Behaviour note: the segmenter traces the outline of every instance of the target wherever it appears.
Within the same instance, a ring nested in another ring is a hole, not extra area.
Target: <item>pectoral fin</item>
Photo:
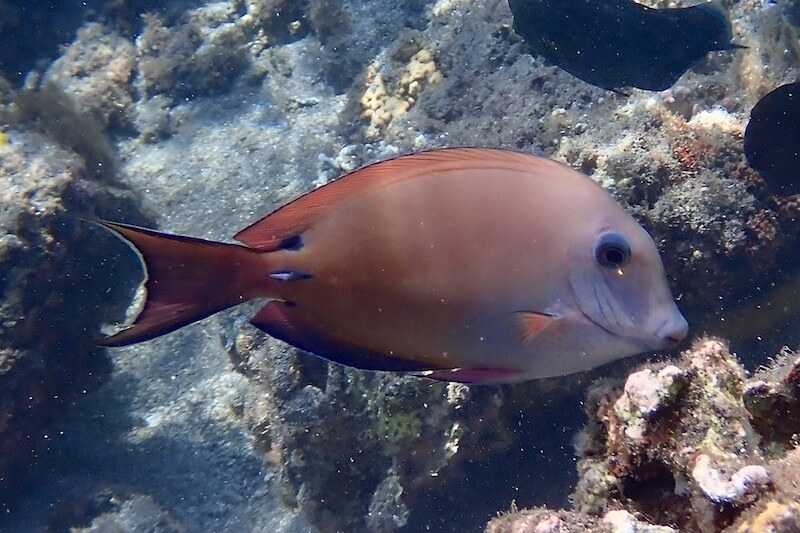
[[[553,324],[558,320],[558,316],[553,314],[527,311],[516,313],[516,318],[524,341],[528,342],[533,340],[537,337],[547,328]]]

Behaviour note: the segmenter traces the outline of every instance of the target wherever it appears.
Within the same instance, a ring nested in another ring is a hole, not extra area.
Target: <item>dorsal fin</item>
[[[739,48],[743,48],[742,46],[731,42],[732,36],[732,30],[730,21],[726,10],[719,0],[712,0],[712,1],[696,5],[696,9],[703,12],[715,20],[718,24],[717,33],[713,36],[719,38],[717,45],[719,50],[723,50]]]
[[[550,161],[515,152],[495,149],[473,148],[445,148],[401,156],[366,166],[302,196],[278,209],[235,235],[235,239],[254,248],[265,251],[277,249],[286,238],[300,234],[328,209],[343,201],[369,194],[394,183],[434,173],[480,166],[486,168],[524,168]]]

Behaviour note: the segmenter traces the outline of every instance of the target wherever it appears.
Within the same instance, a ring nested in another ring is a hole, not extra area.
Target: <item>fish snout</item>
[[[670,349],[676,347],[687,337],[688,331],[688,321],[679,313],[678,313],[664,321],[656,331],[656,342],[658,345],[658,349]]]

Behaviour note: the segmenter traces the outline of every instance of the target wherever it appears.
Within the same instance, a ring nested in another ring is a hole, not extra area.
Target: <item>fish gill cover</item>
[[[672,9],[653,9],[630,0],[509,0],[509,5],[514,16],[514,28],[525,40],[533,52],[590,84],[613,90],[629,87],[658,91],[671,87],[680,76],[711,51],[739,48],[731,42],[730,22],[724,9],[716,2],[691,7]]]

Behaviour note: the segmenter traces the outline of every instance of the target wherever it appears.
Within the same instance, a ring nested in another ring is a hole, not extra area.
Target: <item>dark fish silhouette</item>
[[[744,141],[745,155],[750,166],[759,171],[764,178],[768,187],[776,194],[783,195],[800,194],[800,83],[792,83],[778,87],[762,98],[751,111],[750,120],[745,130]]]
[[[514,28],[525,40],[532,51],[588,83],[610,90],[632,87],[655,91],[668,89],[680,76],[710,51],[742,48],[731,42],[730,22],[724,9],[716,2],[678,9],[652,9],[631,0],[509,0],[509,5],[514,16]]]

